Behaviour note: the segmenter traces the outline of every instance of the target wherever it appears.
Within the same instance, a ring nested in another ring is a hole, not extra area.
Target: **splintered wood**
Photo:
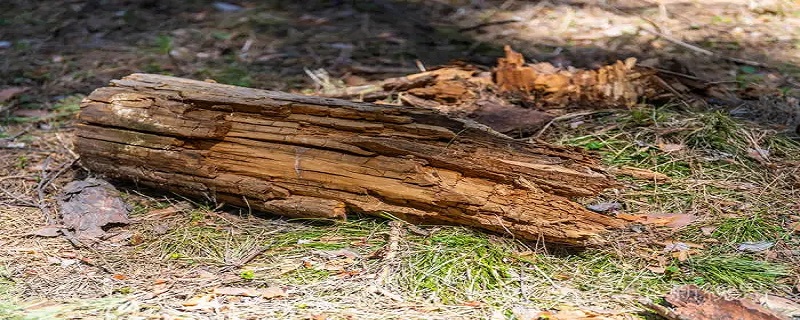
[[[542,63],[527,65],[522,55],[514,51],[509,47],[505,47],[506,57],[498,59],[495,75],[495,81],[501,91],[531,94],[535,96],[534,103],[544,107],[551,106],[561,107],[576,104],[598,108],[626,106],[633,106],[643,98],[649,96],[654,96],[657,92],[656,87],[651,82],[656,71],[635,68],[635,58],[630,58],[593,70],[576,69],[572,70],[561,70],[548,63]]]
[[[635,58],[631,58],[595,69],[559,68],[548,63],[527,64],[521,54],[506,46],[505,55],[491,71],[466,64],[455,64],[403,77],[387,79],[373,84],[341,88],[329,88],[318,93],[323,96],[368,101],[377,101],[392,98],[406,105],[437,110],[451,116],[473,119],[499,132],[519,137],[531,136],[555,118],[572,110],[601,109],[631,107],[643,100],[663,99],[670,96],[681,95],[674,87],[660,78],[655,69],[636,66]]]
[[[608,229],[624,226],[621,220],[588,211],[568,197],[590,196],[616,184],[600,167],[597,160],[575,149],[544,144],[530,144],[509,139],[481,125],[449,117],[430,109],[402,106],[387,106],[245,88],[150,74],[133,74],[95,91],[82,102],[75,145],[84,165],[97,173],[176,193],[293,217],[343,218],[352,213],[380,216],[387,214],[415,223],[464,225],[525,239],[580,245],[599,240],[597,236]]]

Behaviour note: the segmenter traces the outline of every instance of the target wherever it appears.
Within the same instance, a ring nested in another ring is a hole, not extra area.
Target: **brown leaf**
[[[284,289],[280,287],[276,286],[271,286],[260,290],[261,296],[262,297],[266,299],[276,298],[280,297],[284,297],[288,296],[288,295]]]
[[[657,274],[661,274],[665,273],[666,269],[666,268],[659,266],[646,266],[646,270],[647,269],[652,272]]]
[[[627,166],[623,166],[619,168],[612,168],[608,170],[613,174],[618,175],[624,175],[629,176],[633,178],[645,180],[649,180],[659,182],[666,182],[670,180],[669,176],[664,174],[645,169],[638,168]]]
[[[130,244],[135,246],[143,243],[144,241],[144,237],[139,233],[135,233],[131,236],[129,244],[130,242]]]
[[[212,309],[219,306],[219,303],[216,302],[214,298],[215,298],[214,294],[207,294],[205,295],[193,297],[181,303],[185,307],[191,307],[191,309]]]
[[[800,222],[796,222],[790,227],[790,231],[792,231],[794,233],[800,233]]]
[[[718,227],[711,226],[701,227],[700,229],[703,235],[707,236],[711,236],[713,233],[717,228]]]
[[[760,297],[759,301],[761,305],[773,311],[781,314],[787,318],[800,318],[800,303],[781,297],[776,296],[767,294]]]
[[[759,148],[748,148],[747,155],[751,158],[763,164],[767,164],[770,162],[769,157],[769,150],[767,150]]]
[[[248,288],[225,287],[214,288],[213,293],[219,295],[242,296],[252,297],[261,295],[260,291]]]
[[[464,306],[473,307],[479,307],[483,305],[483,303],[479,301],[467,301],[461,304]]]
[[[116,280],[126,280],[128,277],[122,274],[115,274],[111,276],[113,277],[112,278]]]
[[[674,152],[682,150],[684,146],[680,144],[659,144],[658,146],[660,150],[668,153],[670,152]]]
[[[692,223],[698,217],[690,214],[641,214],[635,215],[631,214],[619,213],[616,217],[626,220],[643,224],[650,224],[660,226],[664,226],[676,229],[684,227]]]
[[[27,87],[11,87],[0,90],[0,103],[7,101],[20,94],[25,92],[29,90],[29,88]]]
[[[325,320],[328,318],[327,314],[323,313],[319,313],[321,314],[313,314],[310,316],[310,320]]]
[[[61,235],[60,231],[61,227],[55,226],[46,226],[32,232],[31,234],[34,235],[42,237],[55,237]]]
[[[728,300],[707,292],[693,285],[688,285],[673,289],[664,299],[676,308],[673,312],[685,319],[704,320],[730,319],[747,320],[779,320],[783,318],[747,299]]]

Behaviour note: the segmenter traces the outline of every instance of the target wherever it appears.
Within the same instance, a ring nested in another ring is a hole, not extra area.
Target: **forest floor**
[[[0,318],[25,319],[103,318],[164,319],[271,318],[302,319],[536,319],[546,311],[566,319],[585,317],[622,319],[659,318],[640,302],[643,297],[658,302],[674,287],[690,283],[729,298],[746,297],[791,316],[800,301],[800,138],[800,3],[776,0],[658,1],[443,1],[244,1],[240,2],[81,0],[38,2],[11,0],[0,4]],[[47,219],[40,207],[55,207],[61,188],[70,181],[87,176],[72,148],[74,118],[82,98],[92,90],[134,72],[160,73],[249,87],[313,94],[318,90],[306,71],[323,69],[342,84],[353,85],[411,73],[454,60],[493,67],[507,44],[533,61],[544,61],[563,67],[595,68],[625,57],[726,88],[737,97],[735,105],[718,99],[648,103],[554,122],[540,137],[548,142],[582,147],[600,156],[608,167],[630,166],[665,174],[669,181],[646,181],[618,176],[624,186],[590,199],[575,199],[589,205],[614,205],[618,214],[652,215],[680,214],[690,220],[677,226],[639,225],[613,234],[608,243],[579,250],[527,242],[457,227],[423,226],[419,229],[379,219],[354,218],[347,221],[289,220],[118,184],[132,210],[130,224],[109,229],[111,237],[90,248],[75,248],[65,237],[43,237]],[[381,277],[386,289],[369,289]],[[393,248],[394,259],[385,259],[388,247]]]

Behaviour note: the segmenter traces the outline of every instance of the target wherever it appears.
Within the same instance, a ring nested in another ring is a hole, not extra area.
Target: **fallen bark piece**
[[[380,216],[388,214],[413,223],[465,225],[527,239],[579,245],[585,245],[606,230],[623,226],[625,221],[588,211],[568,197],[590,196],[616,184],[601,168],[596,159],[575,148],[515,141],[474,122],[448,117],[435,110],[402,106],[387,106],[325,98],[302,96],[150,74],[133,74],[95,91],[82,102],[75,146],[86,168],[108,176],[182,194],[293,217],[344,218],[348,212]]]
[[[106,181],[92,178],[88,178],[84,180],[70,182],[64,188],[60,201],[60,211],[64,226],[68,229],[74,230],[76,238],[98,238],[106,233],[102,228],[111,224],[126,224],[130,222],[128,218],[129,208],[121,198],[116,188]]]
[[[705,320],[731,319],[750,320],[780,320],[784,318],[770,311],[747,299],[728,300],[703,290],[693,285],[686,285],[672,290],[664,299],[676,308],[672,312],[673,316],[667,318],[673,320],[682,319]]]

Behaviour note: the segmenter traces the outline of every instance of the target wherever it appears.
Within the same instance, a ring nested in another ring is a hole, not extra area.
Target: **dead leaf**
[[[659,144],[658,146],[661,151],[669,153],[670,152],[674,152],[682,150],[684,146],[680,144]]]
[[[790,231],[791,231],[795,233],[800,233],[800,222],[796,222],[791,226]]]
[[[627,166],[623,166],[619,168],[613,168],[609,169],[609,172],[616,175],[625,175],[633,178],[645,180],[649,180],[659,182],[666,182],[670,180],[669,176],[664,174],[645,169],[638,168]]]
[[[185,307],[191,307],[188,309],[214,309],[219,307],[220,305],[216,300],[214,294],[205,294],[205,295],[193,297],[181,303]]]
[[[675,307],[674,313],[685,319],[704,320],[732,319],[745,320],[781,320],[780,316],[746,299],[728,300],[707,292],[693,285],[686,285],[672,290],[665,298],[666,301]]]
[[[464,306],[473,307],[479,307],[483,305],[483,303],[479,301],[467,301],[461,304]]]
[[[213,293],[219,295],[242,296],[252,297],[261,295],[260,291],[248,288],[224,287],[214,288]]]
[[[759,148],[748,148],[747,153],[748,156],[753,159],[759,162],[759,163],[766,164],[770,162],[769,159],[769,150],[767,150]]]
[[[116,280],[126,280],[128,277],[122,274],[115,274],[111,276],[113,277],[112,278]]]
[[[280,287],[276,286],[271,286],[260,290],[261,297],[267,299],[282,297],[284,297],[288,296],[288,295],[284,289]]]
[[[345,258],[346,259],[355,260],[361,258],[361,255],[350,250],[344,249],[338,249],[340,250],[323,251],[324,254],[327,255],[332,258],[339,257]]]
[[[713,233],[717,228],[718,227],[710,226],[706,226],[708,227],[704,227],[700,228],[701,231],[703,235],[708,236],[714,235],[713,234]]]
[[[57,226],[46,226],[32,232],[31,235],[34,235],[42,237],[55,237],[60,235],[61,233],[60,231],[61,227]]]
[[[603,213],[603,212],[614,211],[622,209],[622,205],[620,203],[616,202],[602,202],[600,203],[586,206],[586,208],[592,211]]]
[[[134,233],[131,237],[129,243],[134,246],[141,244],[144,242],[144,237],[139,233]]]
[[[697,219],[697,216],[689,214],[640,214],[636,215],[632,214],[618,213],[616,217],[629,221],[644,224],[648,224],[660,226],[664,226],[676,229],[684,227],[690,224]]]
[[[27,87],[11,87],[0,90],[0,103],[5,102],[20,94],[25,92],[29,90],[29,88]]]
[[[761,241],[757,242],[745,242],[738,245],[737,248],[738,251],[755,253],[764,251],[769,249],[776,244],[770,241]]]
[[[763,306],[775,312],[779,313],[787,318],[800,318],[800,303],[781,297],[776,296],[767,294],[768,295],[761,295],[759,299],[759,303]]]
[[[704,247],[701,245],[692,243],[684,242],[666,242],[665,245],[664,252],[670,253],[672,257],[677,259],[682,262],[687,260],[691,255],[700,253],[700,251],[695,249],[701,249]]]
[[[656,274],[663,274],[666,272],[666,268],[659,266],[646,266],[646,269]]]
[[[319,313],[321,314],[313,314],[310,316],[310,320],[326,320],[328,316],[324,313]]]

